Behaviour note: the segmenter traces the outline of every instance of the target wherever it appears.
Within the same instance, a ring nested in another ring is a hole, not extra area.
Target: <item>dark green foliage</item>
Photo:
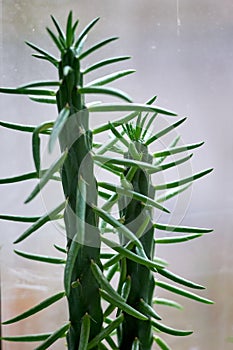
[[[30,100],[41,103],[57,105],[58,115],[56,120],[43,123],[37,126],[0,122],[0,126],[32,135],[32,154],[35,170],[21,175],[0,179],[0,184],[9,184],[37,178],[38,182],[24,203],[27,203],[34,199],[52,179],[62,184],[64,195],[64,202],[41,216],[29,216],[0,215],[0,219],[32,224],[13,243],[18,243],[27,238],[46,224],[54,220],[64,220],[67,242],[66,247],[53,246],[62,254],[62,258],[33,254],[15,250],[17,256],[42,263],[64,264],[64,292],[59,292],[4,323],[7,324],[17,322],[37,313],[66,296],[68,304],[69,322],[52,332],[45,334],[36,334],[1,338],[8,341],[25,342],[42,341],[36,350],[46,350],[60,338],[66,338],[68,350],[110,349],[129,350],[151,350],[154,341],[163,350],[170,350],[169,346],[154,333],[165,333],[176,336],[187,336],[193,332],[188,330],[178,330],[164,324],[156,310],[157,304],[182,310],[181,305],[171,299],[154,298],[155,287],[207,304],[213,303],[210,300],[169,283],[159,280],[159,276],[187,287],[201,290],[203,287],[176,274],[167,269],[167,262],[156,255],[156,245],[188,242],[212,231],[194,227],[173,226],[154,222],[153,208],[169,215],[170,211],[162,203],[184,192],[194,181],[208,174],[212,169],[206,170],[185,178],[163,184],[152,184],[152,174],[175,168],[191,159],[191,155],[187,152],[204,144],[202,142],[179,147],[179,137],[175,138],[168,148],[151,154],[149,148],[151,144],[172,131],[184,122],[186,118],[174,122],[166,128],[151,135],[150,128],[160,114],[173,119],[176,113],[154,105],[156,95],[144,104],[135,102],[123,91],[105,85],[135,72],[131,69],[116,71],[85,84],[86,75],[100,68],[126,60],[130,56],[123,56],[108,58],[83,69],[81,60],[118,38],[106,39],[83,51],[87,35],[100,18],[95,19],[90,23],[76,36],[78,21],[73,22],[73,16],[71,11],[68,16],[66,27],[64,32],[55,18],[51,16],[56,31],[47,28],[47,32],[60,53],[58,59],[32,43],[25,43],[36,52],[35,57],[50,62],[58,71],[58,81],[31,82],[16,88],[0,88],[0,93],[27,95]],[[49,168],[41,170],[41,137],[47,137],[49,153],[53,151],[56,142],[59,142],[61,154]],[[117,112],[128,113],[115,120],[102,125],[91,131],[89,125],[89,116],[91,112],[106,113]],[[124,101],[120,103],[85,103],[86,94],[109,95]],[[96,181],[94,167],[99,167],[113,174],[119,181],[115,183]],[[112,135],[106,143],[93,143],[94,135],[107,132]],[[177,153],[185,153],[183,157],[164,163],[167,157],[171,158]],[[159,231],[168,232],[169,236],[165,237],[156,236]],[[118,215],[112,214],[111,209],[118,205]],[[173,236],[173,232],[179,232],[180,236]],[[104,201],[100,206],[99,197]],[[106,245],[111,251],[106,252]],[[118,345],[115,338],[116,333]]]
[[[154,281],[153,272],[147,267],[126,259],[126,276],[130,276],[131,280],[131,287],[129,295],[127,299],[127,303],[137,309],[140,308],[140,301],[143,300],[151,307],[152,303],[153,293],[155,284]],[[125,315],[125,320],[119,330],[118,335],[120,342],[120,349],[131,349],[133,345],[135,338],[139,339],[140,348],[144,350],[148,350],[152,348],[153,338],[152,329],[150,320],[144,322],[138,321],[131,316]],[[141,222],[144,222],[149,215],[152,220],[151,211],[145,208],[145,206],[140,201],[133,199],[128,204],[126,198],[123,197],[120,202],[120,215],[125,225],[133,232],[137,232]],[[135,173],[131,181],[132,187],[134,191],[142,194],[150,198],[154,198],[154,190],[151,184],[150,178],[143,169],[138,169]],[[147,257],[148,259],[152,260],[154,256],[154,229],[150,220],[140,239]],[[135,142],[135,146],[138,152],[142,155],[141,159],[146,163],[152,164],[152,159],[149,155],[146,147],[142,144]],[[126,244],[125,238],[121,236],[121,243],[122,245]],[[126,154],[126,158],[130,158],[130,154]],[[127,176],[129,169],[126,172],[125,176]],[[132,251],[136,252],[134,247]],[[142,288],[142,286],[147,286],[146,288]]]

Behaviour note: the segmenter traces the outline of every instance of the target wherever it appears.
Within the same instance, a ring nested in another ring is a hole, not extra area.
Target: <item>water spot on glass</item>
[[[180,34],[181,21],[180,16],[180,5],[179,0],[177,0],[176,3],[176,14],[177,30],[177,36],[181,35]]]

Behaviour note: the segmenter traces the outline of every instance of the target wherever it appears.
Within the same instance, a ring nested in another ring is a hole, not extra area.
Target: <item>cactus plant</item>
[[[157,115],[176,116],[173,112],[154,105],[155,96],[144,104],[133,103],[131,97],[118,89],[104,86],[135,71],[125,70],[115,72],[86,83],[86,76],[99,68],[126,60],[129,56],[122,56],[106,59],[83,69],[83,59],[116,39],[115,37],[104,40],[84,51],[84,44],[89,32],[97,22],[98,18],[89,23],[76,38],[76,31],[79,21],[74,22],[70,11],[67,21],[65,34],[53,15],[52,20],[56,30],[56,34],[47,27],[48,33],[61,54],[59,59],[31,43],[26,44],[35,51],[34,57],[48,61],[58,69],[58,81],[35,82],[15,88],[0,88],[0,92],[27,95],[34,102],[57,105],[58,116],[55,121],[46,122],[38,126],[31,126],[0,122],[0,126],[32,134],[32,151],[35,167],[33,172],[0,180],[1,184],[18,182],[30,179],[38,179],[38,183],[25,202],[32,201],[49,181],[61,181],[65,201],[41,217],[28,217],[1,215],[0,219],[33,223],[14,243],[18,243],[27,238],[46,223],[53,220],[64,219],[67,242],[67,248],[55,247],[67,255],[65,259],[42,256],[14,250],[19,256],[33,260],[56,264],[64,264],[64,291],[57,293],[21,314],[3,323],[12,324],[28,317],[44,309],[64,297],[68,299],[69,321],[54,332],[46,334],[28,335],[1,338],[10,341],[42,341],[35,349],[41,350],[49,348],[56,340],[66,336],[68,350],[103,349],[114,349],[129,350],[133,349],[148,350],[152,348],[154,342],[162,349],[170,349],[158,333],[166,333],[178,336],[190,335],[191,331],[174,329],[163,324],[153,305],[160,304],[180,307],[177,303],[170,300],[154,298],[154,288],[159,287],[204,303],[212,303],[211,301],[172,284],[159,280],[159,275],[179,284],[196,289],[204,289],[200,285],[185,279],[168,270],[166,261],[157,257],[155,247],[159,244],[171,244],[188,241],[199,237],[212,230],[191,227],[171,226],[154,222],[153,208],[169,213],[163,202],[185,190],[194,181],[209,173],[211,168],[186,178],[159,185],[153,185],[151,175],[177,166],[190,160],[191,154],[177,160],[163,163],[167,157],[199,147],[202,143],[183,146],[177,146],[179,137],[165,150],[151,153],[150,145],[182,124],[186,118],[181,119],[154,134],[149,131]],[[61,156],[47,169],[41,169],[40,139],[41,135],[48,135],[48,148],[51,153],[57,140],[60,144]],[[89,113],[126,112],[121,118],[102,125],[93,130],[89,129]],[[85,103],[86,94],[98,94],[109,95],[122,100],[122,103]],[[95,178],[94,166],[101,167],[118,178],[116,183],[102,182]],[[95,141],[95,135],[108,132],[112,135],[104,145]],[[180,232],[180,236],[155,237],[155,229],[170,232]],[[112,213],[112,209],[117,203],[119,210],[118,217]],[[102,246],[108,247],[111,251],[106,253]],[[161,196],[157,195],[161,190],[165,191]],[[57,90],[47,89],[54,86]],[[100,198],[105,202],[101,205]]]

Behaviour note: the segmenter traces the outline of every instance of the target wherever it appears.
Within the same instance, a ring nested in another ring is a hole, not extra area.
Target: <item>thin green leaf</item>
[[[119,39],[117,37],[114,37],[104,40],[93,46],[81,54],[79,57],[80,60],[84,58],[95,51],[111,42],[117,40],[115,39]]]
[[[138,115],[136,123],[135,136],[136,140],[140,140],[141,139],[142,127],[142,114],[141,111]]]
[[[51,15],[51,18],[55,26],[60,37],[63,41],[65,40],[65,36],[60,26],[55,17]]]
[[[149,315],[147,316],[152,317],[158,320],[161,320],[161,317],[157,314],[153,308],[154,307],[152,307],[142,299],[140,299],[140,309],[143,313]]]
[[[192,158],[193,154],[192,154],[182,158],[181,158],[172,162],[157,166],[154,166],[155,169],[153,170],[149,170],[148,173],[151,174],[156,173],[162,171],[164,171],[173,167],[177,167],[179,165],[184,163]]]
[[[113,321],[108,318],[108,317],[116,308],[117,307],[111,304],[109,304],[107,308],[105,310],[103,315],[104,317],[104,322],[108,324],[111,324],[109,323]]]
[[[127,261],[125,257],[123,257],[120,263],[120,271],[119,271],[120,273],[118,283],[117,291],[122,292],[122,288],[125,281],[127,277]],[[119,313],[119,310],[116,312]]]
[[[155,271],[158,267],[162,268],[165,266],[163,265],[157,264],[157,263],[148,259],[146,259],[140,256],[121,246],[115,242],[109,240],[102,236],[101,235],[101,240],[108,246],[122,255],[122,257],[125,257],[137,263],[145,266],[149,268],[150,269],[155,269]]]
[[[27,203],[31,201],[42,189],[48,182],[57,171],[59,171],[65,160],[69,151],[65,150],[58,160],[54,162],[51,166],[42,176],[39,182],[31,193],[25,201],[25,203]]]
[[[30,126],[19,124],[11,123],[0,121],[0,126],[11,129],[19,131],[28,132],[32,133],[34,130],[36,126]]]
[[[66,249],[55,244],[54,245],[55,249],[56,249],[60,252],[67,254],[67,250]]]
[[[100,78],[96,79],[92,81],[86,85],[87,87],[92,86],[101,86],[109,83],[126,76],[136,72],[135,70],[131,69],[127,70],[124,70],[112,73],[104,76]]]
[[[170,199],[187,190],[192,184],[191,182],[190,184],[182,186],[181,185],[178,189],[170,191],[166,191],[165,194],[164,194],[160,196],[156,197],[156,201],[160,203],[162,203]]]
[[[142,135],[146,135],[147,131],[144,127],[146,121],[149,114],[149,112],[147,112],[141,121],[142,115],[142,113],[140,113],[141,117],[140,118],[140,125],[139,123],[138,128],[140,128],[140,139],[143,140],[144,140],[144,136]]]
[[[64,292],[60,292],[48,298],[41,302],[37,305],[33,307],[19,315],[4,322],[1,324],[6,325],[11,324],[17,322],[37,313],[53,304],[61,299],[65,296],[65,294]]]
[[[19,182],[32,179],[37,179],[37,172],[30,172],[32,173],[27,173],[25,174],[12,177],[8,178],[0,179],[0,184],[7,184]],[[47,171],[47,169],[42,171],[41,172],[42,175],[46,173]]]
[[[160,269],[163,268],[167,267],[168,265],[167,261],[161,258],[157,257],[152,260],[158,265],[160,265]]]
[[[57,207],[44,215],[37,221],[26,230],[19,238],[14,241],[15,244],[20,242],[29,236],[34,232],[44,225],[46,223],[50,221],[55,220],[57,219],[57,215],[65,208],[66,202],[64,202]]]
[[[168,237],[164,237],[155,239],[155,243],[158,244],[168,244],[181,243],[186,242],[190,240],[198,238],[202,236],[202,234],[192,234],[188,235],[178,236]]]
[[[57,68],[58,63],[58,60],[54,57],[44,50],[29,42],[25,42],[27,45],[44,56],[43,59],[45,59],[49,61],[55,65]],[[37,58],[43,58],[40,56],[36,55]]]
[[[178,226],[166,225],[158,223],[155,223],[153,226],[158,229],[163,231],[174,232],[192,233],[200,234],[209,233],[213,231],[212,229],[201,228],[182,226]]]
[[[154,336],[154,339],[157,344],[160,348],[162,350],[171,350],[171,349],[168,345],[164,340],[157,336]]]
[[[34,162],[38,177],[39,177],[40,173],[40,137],[39,135],[41,132],[50,130],[53,126],[53,122],[46,122],[40,125],[35,128],[32,137],[32,148],[33,158]]]
[[[100,256],[101,259],[108,259],[112,258],[115,254],[113,253],[101,253]]]
[[[108,269],[111,266],[118,263],[122,258],[122,256],[119,252],[118,254],[115,254],[110,258],[109,259],[104,265],[104,269]],[[131,242],[131,241],[126,245],[125,244],[124,248],[130,251],[134,246],[134,242]]]
[[[118,144],[116,145],[115,144],[110,147],[109,147],[109,149],[107,149],[107,144],[105,144],[103,145],[103,149],[105,148],[105,150],[103,150],[103,152],[102,152],[102,149],[101,149],[101,152],[99,153],[100,148],[102,148],[102,147],[99,147],[98,152],[95,153],[99,155],[100,154],[100,155],[106,153],[106,151],[108,151],[108,150],[112,152],[113,152],[121,155],[124,155],[124,150],[121,145]],[[117,140],[116,142],[119,141]],[[93,147],[94,147],[94,144]],[[106,148],[105,148],[106,145]]]
[[[126,301],[127,300],[130,293],[131,287],[131,276],[127,276],[126,280],[125,281],[122,286],[121,294],[122,298]]]
[[[51,333],[46,333],[48,334],[33,334],[29,335],[15,336],[8,336],[0,337],[0,340],[3,340],[13,342],[34,342],[43,341],[47,339],[51,336]]]
[[[201,172],[186,178],[182,179],[179,180],[174,182],[162,184],[160,185],[154,186],[155,190],[163,190],[165,189],[177,187],[194,181],[210,173],[213,169],[208,169],[206,170]]]
[[[107,104],[100,104],[90,107],[89,106],[89,111],[92,112],[116,112],[120,111],[127,112],[125,111],[144,112],[154,112],[166,115],[172,116],[176,116],[177,115],[173,112],[158,107],[145,104],[138,104],[134,103],[126,104],[109,104],[105,103]]]
[[[75,32],[79,23],[79,22],[78,18],[73,25],[72,27],[73,35],[74,36],[75,36]]]
[[[36,54],[32,54],[32,56],[38,59],[46,60],[47,61],[51,63],[57,68],[59,67],[59,63],[55,58],[53,59],[46,56]]]
[[[75,44],[75,48],[78,49],[80,44],[85,36],[86,36],[93,26],[99,21],[100,17],[96,18],[89,23],[83,30],[80,34],[78,38],[78,39]]]
[[[165,208],[152,199],[137,192],[118,186],[116,186],[112,184],[103,182],[99,182],[98,185],[99,186],[106,189],[114,192],[123,196],[125,196],[129,198],[132,198],[141,202],[146,206],[151,206],[165,212],[169,213],[169,211]]]
[[[93,156],[94,160],[101,162],[105,164],[111,163],[116,164],[123,165],[127,167],[131,166],[143,169],[144,171],[147,170],[150,174],[165,170],[181,164],[185,162],[190,159],[192,155],[182,158],[173,162],[158,166],[155,166],[145,162],[138,161],[138,160],[129,159],[123,158],[125,159],[119,158],[114,158],[103,156],[99,156],[98,154]],[[124,142],[124,138],[122,136],[120,140],[120,141]]]
[[[116,194],[114,194],[110,196],[104,204],[101,209],[107,212],[109,212],[111,208],[112,208],[114,204],[116,204],[118,199],[118,195]],[[106,229],[107,222],[103,220],[103,222],[101,226],[103,232],[105,232],[105,227]]]
[[[153,154],[154,159],[155,158],[162,157],[166,157],[170,155],[173,155],[178,153],[183,152],[197,148],[203,145],[205,143],[203,142],[199,142],[201,143],[187,145],[178,147],[170,148],[166,150],[160,151]]]
[[[110,282],[116,273],[119,269],[119,264],[117,263],[111,267],[108,271],[107,276],[106,274],[106,279]]]
[[[138,114],[138,112],[134,112],[124,117],[119,119],[112,122],[110,123],[115,127],[116,127],[124,124],[135,118]],[[108,130],[110,129],[110,125],[109,122],[93,130],[93,134],[97,134]],[[94,105],[86,107],[90,110],[91,106],[92,107],[97,105]]]
[[[110,336],[107,336],[105,339],[108,344],[109,344],[111,349],[114,350],[115,350],[119,349],[115,342],[114,341]],[[116,330],[114,333],[112,331],[113,335],[114,335],[115,332],[116,334]]]
[[[39,255],[35,254],[31,254],[16,250],[13,251],[18,255],[27,259],[33,260],[36,261],[48,263],[55,264],[64,264],[66,261],[64,259],[52,257]]]
[[[16,88],[0,88],[0,93],[14,94],[25,95],[33,95],[38,96],[36,95],[43,96],[55,96],[55,92],[52,90],[33,89]]]
[[[120,176],[124,171],[124,169],[120,167],[115,166],[110,164],[104,164],[97,161],[95,161],[95,164],[101,168],[105,169],[105,170],[109,171],[114,174],[118,176]]]
[[[175,138],[168,147],[168,149],[173,148],[177,145],[180,139],[180,136],[179,136],[175,137]],[[167,157],[168,156],[162,156],[164,157],[159,157],[159,159],[157,159],[157,160],[154,164],[154,165],[158,165],[162,163]]]
[[[83,48],[87,39],[87,35],[84,37],[83,38],[76,50],[76,55],[77,57],[80,56],[81,52],[82,54]]]
[[[19,222],[23,222],[28,223],[28,222],[32,223],[30,222],[35,222],[41,218],[39,217],[28,217],[18,216],[4,215],[0,215],[0,220],[5,220]]]
[[[138,319],[143,320],[148,320],[148,317],[141,313],[140,312],[129,305],[124,301],[123,302],[111,296],[107,293],[104,290],[100,289],[100,294],[104,300],[108,301],[110,304],[114,305],[124,311],[128,314]]]
[[[152,124],[157,116],[157,112],[156,114],[155,112],[149,120],[146,126],[143,134],[142,136],[143,140],[146,135]]]
[[[44,350],[48,349],[51,345],[59,339],[65,336],[66,333],[70,326],[70,323],[67,323],[50,335],[42,344],[35,348],[35,350]]]
[[[158,269],[158,273],[167,278],[177,283],[181,284],[190,288],[199,289],[205,289],[205,287],[201,285],[195,283],[189,280],[183,278],[171,272],[166,269]]]
[[[93,209],[96,214],[101,218],[112,226],[117,229],[117,231],[124,235],[125,237],[131,241],[132,241],[140,248],[142,248],[142,244],[134,234],[134,233],[129,230],[126,226],[121,223],[108,213],[101,209],[96,207],[97,206],[93,206]]]
[[[156,297],[153,301],[154,304],[166,306],[175,308],[181,310],[183,309],[183,306],[178,303],[174,301],[169,299],[161,298]]]
[[[72,11],[70,11],[68,16],[66,28],[66,47],[68,48],[73,44],[74,38],[74,34],[72,28],[72,20],[73,22],[72,16],[73,18],[72,13]]]
[[[147,105],[151,105],[156,101],[157,97],[157,95],[154,95],[153,97],[149,99],[146,103]]]
[[[125,159],[119,158],[115,158],[104,156],[95,155],[93,156],[94,160],[104,163],[109,163],[107,162],[114,164],[123,165],[127,167],[135,167],[140,168],[144,170],[150,170],[156,172],[159,168],[160,167],[156,167],[148,163],[136,160],[124,158]],[[123,138],[122,139],[123,141]]]
[[[77,232],[71,243],[70,248],[67,255],[67,259],[65,267],[64,276],[64,281],[65,291],[68,298],[70,294],[71,284],[71,283],[76,281],[72,281],[72,276],[73,270],[78,253],[80,248],[80,244],[77,242],[78,234]]]
[[[136,141],[135,134],[135,129],[130,122],[129,124],[123,125],[123,128],[125,132],[132,141]],[[140,111],[139,114],[141,113]]]
[[[132,58],[129,56],[118,56],[120,57],[116,57],[108,59],[103,60],[96,63],[90,66],[83,71],[83,73],[84,75],[90,72],[100,68],[107,65],[119,62],[125,60]]]
[[[116,137],[110,137],[108,141],[106,143],[102,144],[96,145],[97,146],[96,149],[98,146],[98,151],[97,149],[96,154],[101,155],[105,153],[106,152],[111,150],[111,151],[115,150],[116,147],[118,150],[119,146],[115,144],[118,142],[118,138]],[[95,146],[94,144],[93,147]]]
[[[121,302],[124,302],[124,300],[113,288],[107,279],[103,274],[101,270],[97,264],[92,260],[91,262],[91,266],[92,272],[95,278],[103,290],[104,290],[112,297]]]
[[[56,81],[41,81],[37,82],[34,82],[22,85],[17,88],[24,89],[25,89],[37,87],[41,87],[56,86],[60,86],[60,82]]]
[[[49,146],[49,152],[52,152],[53,149],[56,141],[70,114],[70,108],[68,107],[64,107],[60,112],[54,124],[50,138],[48,148]]]
[[[80,87],[78,88],[78,92],[81,94],[102,94],[109,95],[123,99],[123,100],[128,102],[132,102],[132,100],[130,96],[129,96],[124,92],[118,89],[114,88],[106,88],[93,86],[89,86],[87,87]]]
[[[95,347],[104,339],[111,334],[114,330],[118,328],[121,323],[122,323],[124,319],[124,315],[122,314],[109,324],[110,325],[100,331],[98,335],[93,338],[89,343],[87,347],[88,350],[89,350]]]
[[[58,48],[61,53],[64,52],[65,46],[64,48],[64,43],[56,37],[56,35],[47,27],[46,29],[52,40],[55,44],[57,48]]]
[[[124,138],[123,133],[121,134],[111,122],[109,122],[109,126],[116,139],[128,148],[129,148],[129,142]]]
[[[87,350],[88,343],[89,339],[90,331],[90,316],[87,314],[85,314],[82,319],[82,323],[81,328],[80,338],[78,350]]]
[[[146,216],[145,220],[141,224],[137,230],[136,235],[139,238],[141,238],[144,233],[145,233],[148,226],[151,220],[150,216],[148,216],[150,215]]]
[[[145,144],[147,146],[154,142],[156,140],[165,135],[171,131],[173,130],[184,122],[187,118],[184,118],[175,123],[171,125],[170,125],[148,139]]]
[[[210,300],[199,296],[191,292],[189,292],[185,290],[166,283],[161,281],[155,281],[156,285],[173,293],[189,298],[194,300],[200,302],[207,304],[213,304],[213,301]]]
[[[42,55],[48,60],[52,63],[55,62],[57,67],[58,61],[55,57],[51,55],[46,51],[35,45],[27,41],[25,41],[26,46],[27,45],[34,50],[38,52]]]
[[[123,125],[129,122],[133,119],[138,116],[138,112],[134,112],[124,116],[124,117],[111,122],[111,124],[115,127]],[[110,129],[110,126],[108,122],[107,124],[103,124],[103,125],[93,130],[93,134],[97,134]],[[153,103],[155,101],[156,97],[155,95],[154,97],[145,103],[148,105],[149,105]],[[86,107],[88,108],[89,109],[91,108],[89,107],[95,106],[102,103],[97,103],[99,104],[94,104]]]
[[[56,104],[56,98],[43,98],[29,97],[30,100],[34,102],[48,104]]]
[[[158,330],[164,333],[165,333],[176,336],[187,336],[192,334],[194,332],[192,331],[180,330],[169,327],[163,324],[153,320],[151,320],[152,326],[153,326]]]

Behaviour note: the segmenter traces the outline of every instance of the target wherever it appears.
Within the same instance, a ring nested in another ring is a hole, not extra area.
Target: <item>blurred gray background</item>
[[[195,153],[191,163],[194,172],[211,167],[215,168],[214,172],[196,183],[193,188],[190,200],[181,209],[179,220],[182,224],[214,228],[214,233],[196,241],[171,247],[163,247],[158,250],[159,255],[169,261],[171,270],[206,286],[207,290],[202,295],[214,300],[216,305],[208,306],[176,297],[185,307],[184,311],[167,310],[163,308],[159,311],[168,325],[194,330],[194,334],[186,338],[165,337],[172,350],[231,350],[233,346],[226,338],[233,336],[233,231],[233,198],[232,194],[233,156],[232,120],[233,104],[232,94],[233,90],[233,1],[197,0],[124,0],[47,1],[18,1],[1,1],[1,31],[0,35],[1,55],[0,86],[16,86],[30,81],[56,79],[56,72],[52,66],[31,57],[32,50],[23,44],[26,39],[56,54],[56,50],[45,32],[46,25],[52,27],[49,15],[53,14],[63,25],[70,9],[74,11],[75,17],[80,18],[80,28],[99,15],[101,20],[89,36],[88,45],[110,36],[119,36],[120,40],[99,52],[99,58],[122,55],[132,55],[132,60],[116,67],[120,69],[135,68],[137,73],[115,84],[129,93],[138,102],[143,103],[154,94],[158,95],[158,105],[176,111],[180,117],[188,116],[188,121],[179,129],[183,142],[189,143],[205,140],[205,145]],[[26,261],[13,255],[13,240],[25,229],[26,225],[0,222],[0,233],[3,305],[3,319],[7,319],[57,291],[62,290],[62,267],[52,267]],[[31,171],[33,167],[30,145],[30,135],[1,128],[0,135],[1,178]],[[30,182],[17,185],[1,185],[0,190],[0,213],[36,215],[42,213],[58,199],[56,188],[26,207],[23,202],[34,184]],[[41,106],[31,102],[25,97],[0,95],[0,120],[35,125],[56,118],[56,107]],[[65,305],[60,301],[45,314],[39,314],[20,324],[4,327],[4,335],[54,331],[67,318]],[[36,253],[60,255],[52,247],[53,243],[64,244],[65,238],[57,226],[49,224],[16,248]],[[19,345],[4,343],[3,350],[32,349],[33,345]],[[64,349],[63,341],[50,348],[56,350]],[[98,61],[98,53],[85,63]],[[100,117],[95,117],[91,125],[100,124]],[[159,289],[158,296],[170,296]]]

